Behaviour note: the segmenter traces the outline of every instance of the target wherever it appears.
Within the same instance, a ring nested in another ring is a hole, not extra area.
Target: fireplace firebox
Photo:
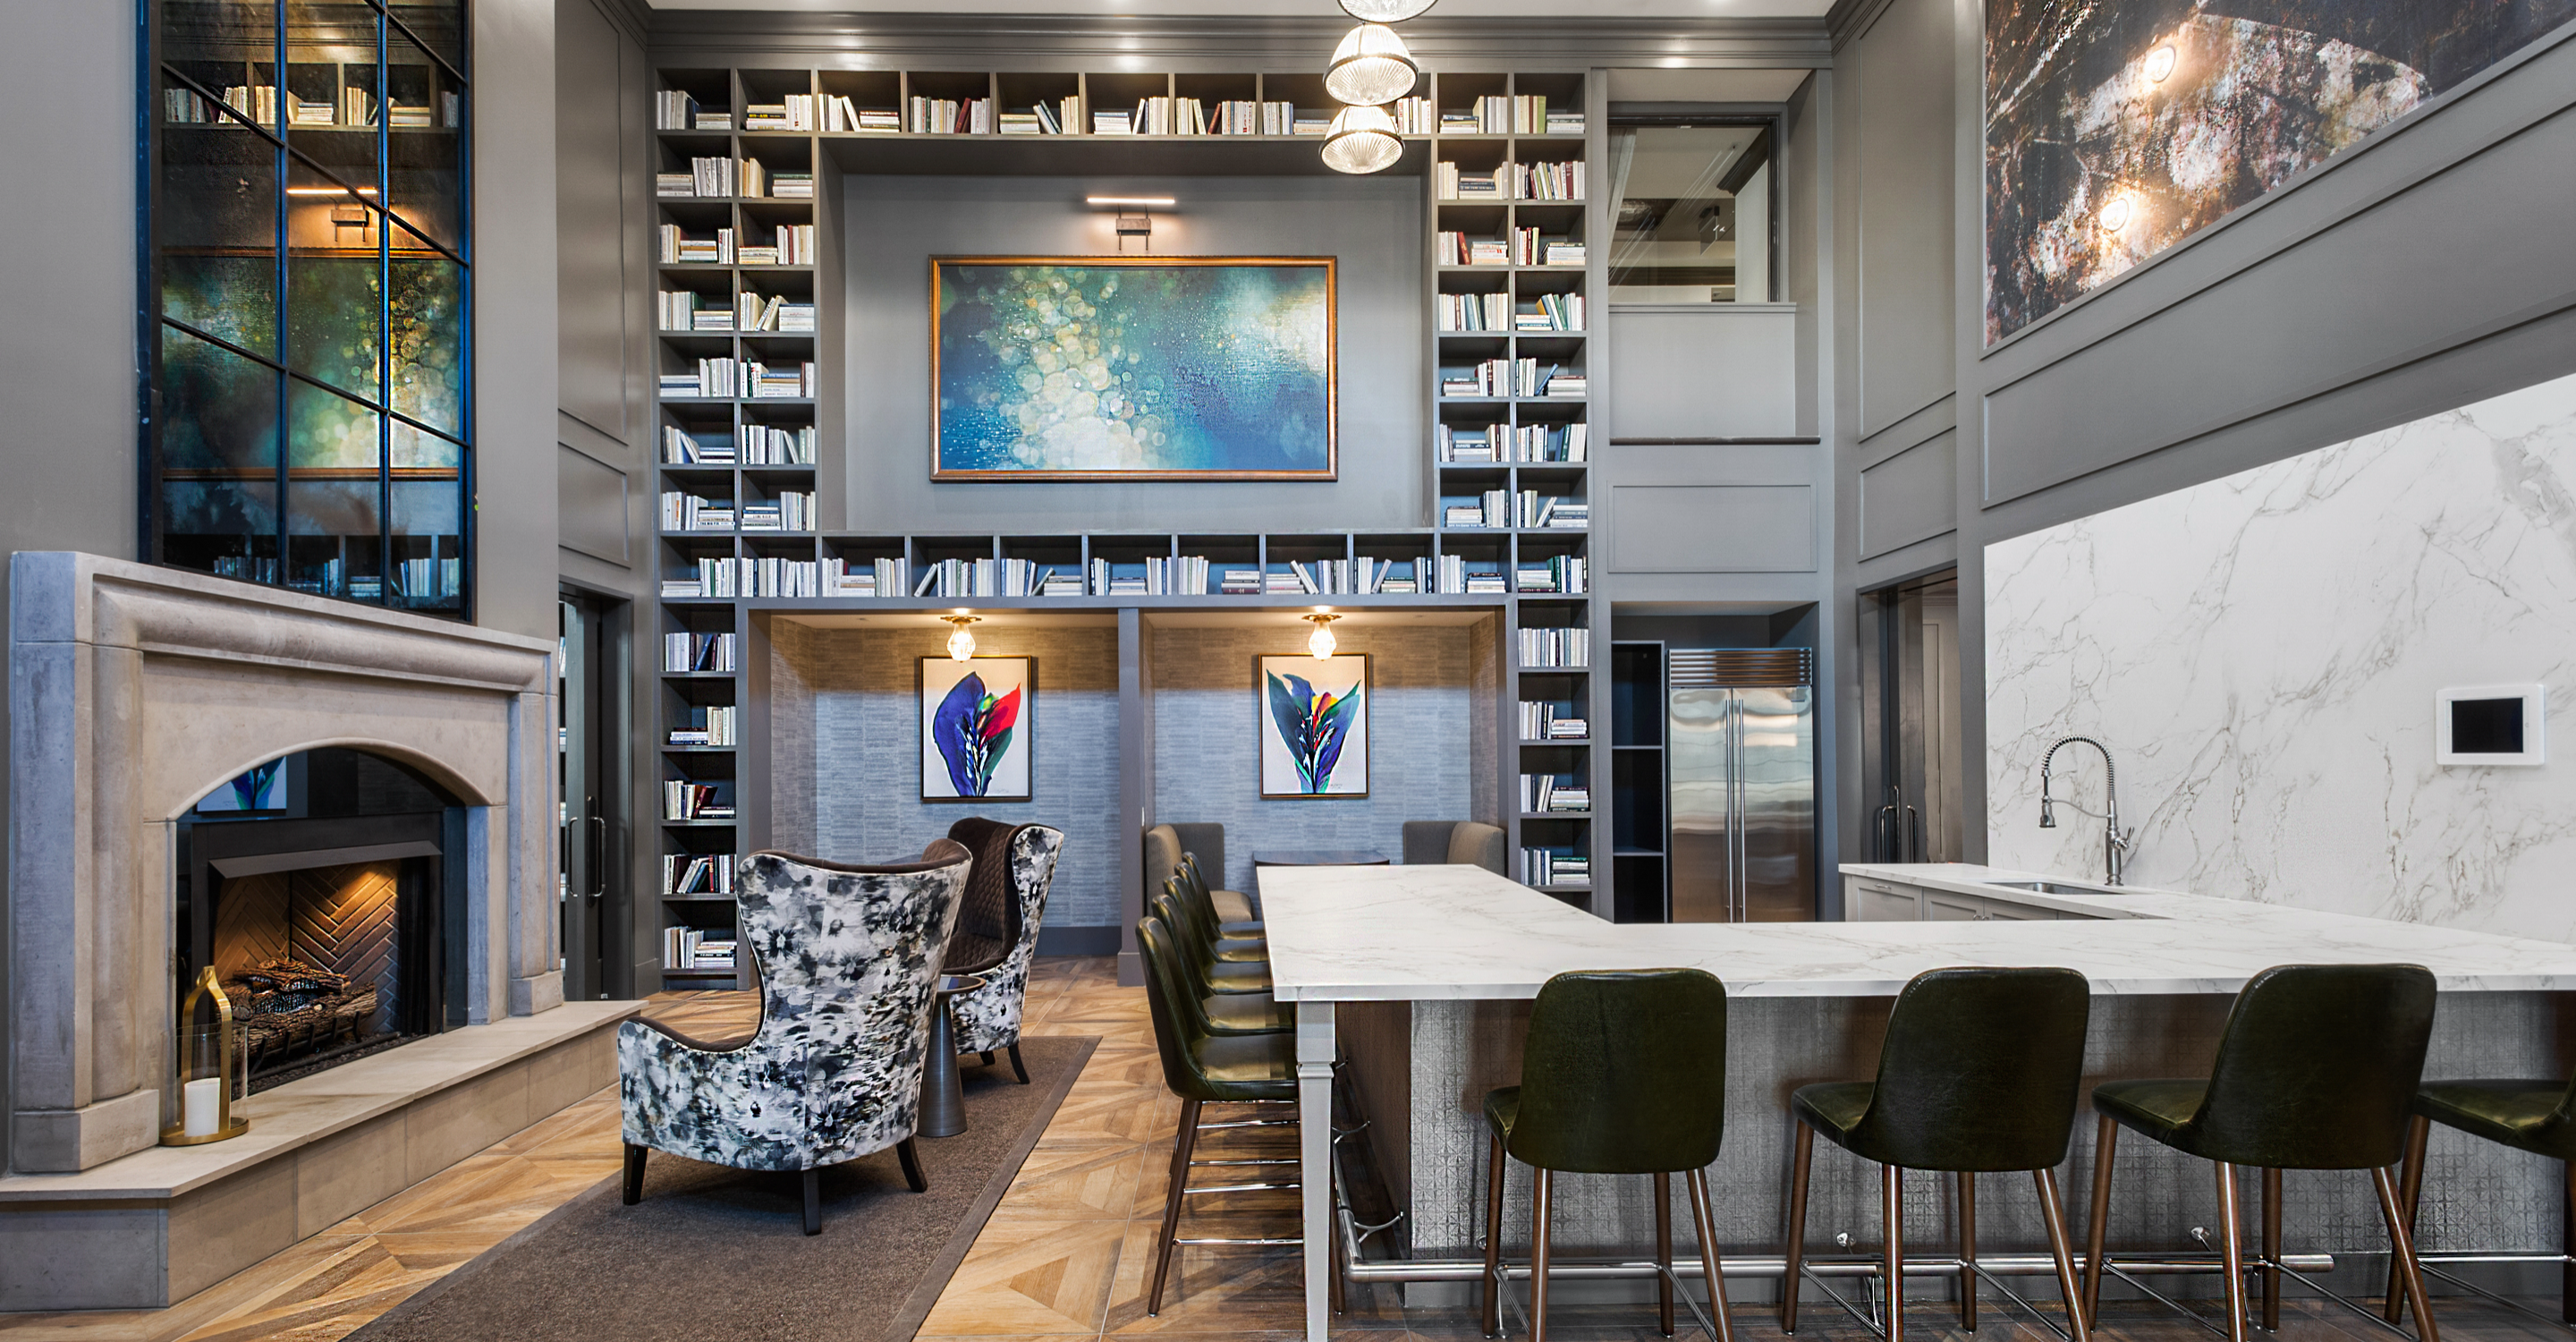
[[[236,1040],[249,1094],[463,1024],[462,893],[449,888],[461,873],[465,813],[426,781],[394,762],[358,751],[325,749],[287,757],[225,793],[181,825],[178,934],[183,982],[210,965],[233,1006]]]

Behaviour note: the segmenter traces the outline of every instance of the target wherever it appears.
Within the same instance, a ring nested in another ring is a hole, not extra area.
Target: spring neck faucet
[[[2106,777],[2106,811],[2098,816],[2106,822],[2104,849],[2108,884],[2115,887],[2124,885],[2124,859],[2134,844],[2135,830],[2123,831],[2118,821],[2116,787],[2116,769],[2109,750],[2098,741],[2084,736],[2067,736],[2050,745],[2041,766],[2040,828],[2055,828],[2054,806],[2062,804],[2085,815],[2094,815],[2072,802],[2059,803],[2051,795],[2052,763],[2058,750],[2070,744],[2079,743],[2093,747],[2104,758]]]

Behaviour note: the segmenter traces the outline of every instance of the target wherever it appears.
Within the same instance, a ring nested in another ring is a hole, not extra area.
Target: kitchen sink
[[[2116,888],[2081,886],[2043,880],[2021,881],[2016,879],[1979,882],[1992,887],[2061,895],[2098,896],[2114,896],[2129,892]]]

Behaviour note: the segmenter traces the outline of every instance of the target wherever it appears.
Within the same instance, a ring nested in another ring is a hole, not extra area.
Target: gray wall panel
[[[474,137],[475,236],[476,614],[481,625],[552,640],[558,634],[556,515],[556,299],[555,6],[552,0],[480,0],[473,12],[474,123],[484,129]]]
[[[1416,527],[1429,517],[1421,315],[1422,183],[1411,178],[853,178],[845,189],[850,327],[847,384],[855,421],[848,446],[848,526],[856,531],[1058,531],[1166,528],[1260,530]],[[1331,255],[1339,258],[1339,480],[1264,485],[933,483],[929,480],[928,258],[934,255],[1099,255],[1117,251],[1110,215],[1082,205],[1086,193],[1176,195],[1177,210],[1156,214],[1153,252],[1163,255]]]
[[[620,565],[630,563],[628,530],[630,482],[627,474],[568,445],[559,444],[557,458],[559,544],[564,548]]]
[[[1618,369],[1606,415],[1611,437],[1771,437],[1798,434],[1796,309],[1789,304],[1701,305],[1621,305],[1609,310],[1607,359]]]
[[[558,11],[556,160],[557,168],[559,407],[604,433],[623,438],[628,432],[626,309],[621,166],[633,128],[625,124],[618,94],[623,37],[588,0],[562,0]]]
[[[1858,557],[1868,559],[1954,530],[1956,522],[1957,433],[1949,429],[1859,473]]]
[[[1619,573],[1801,572],[1816,569],[1814,487],[1802,485],[1627,485],[1613,488],[1620,527],[1611,538],[1612,570]]]
[[[1946,0],[1896,0],[1850,48],[1858,123],[1851,131],[1859,171],[1844,207],[1852,213],[1858,242],[1857,361],[1859,436],[1867,437],[1949,393],[1954,379],[1951,275],[1956,237],[1951,208],[1953,81],[1947,63],[1925,57],[1946,48],[1952,25]]]

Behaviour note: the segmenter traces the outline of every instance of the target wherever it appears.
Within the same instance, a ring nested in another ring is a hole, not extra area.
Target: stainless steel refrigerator
[[[1672,650],[1667,659],[1667,740],[1670,918],[1676,922],[1777,922],[1814,920],[1816,904],[1816,787],[1811,650]]]

